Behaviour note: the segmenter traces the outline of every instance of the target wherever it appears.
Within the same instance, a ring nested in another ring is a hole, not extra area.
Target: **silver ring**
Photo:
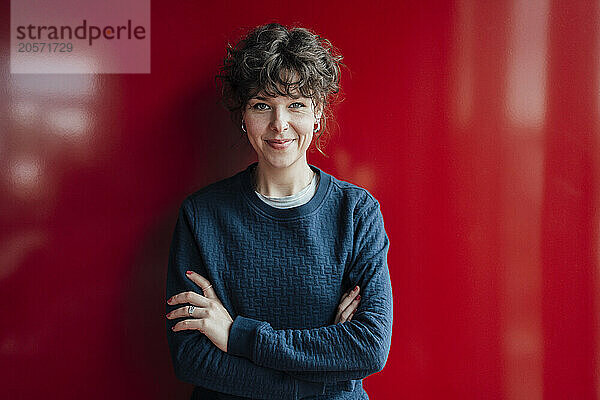
[[[207,290],[212,287],[212,284],[211,284],[205,288],[202,288],[202,292],[203,291]]]
[[[195,306],[191,305],[189,306],[188,307],[188,312],[189,316],[192,316],[193,314],[193,312],[195,308]]]

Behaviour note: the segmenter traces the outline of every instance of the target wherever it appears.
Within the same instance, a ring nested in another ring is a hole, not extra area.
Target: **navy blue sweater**
[[[170,328],[180,320],[167,320],[167,336],[176,375],[179,379],[196,385],[193,398],[204,399],[369,399],[362,387],[362,379],[382,369],[386,362],[391,342],[392,320],[392,291],[387,263],[388,241],[379,204],[365,189],[340,180],[312,166],[321,177],[317,192],[307,204],[289,209],[274,208],[259,199],[253,191],[250,172],[256,163],[236,175],[208,186],[188,196],[181,205],[170,250],[167,278],[166,298],[187,290],[202,291],[184,275],[186,270],[194,270],[210,281],[217,295],[234,320],[229,337],[227,354],[220,350],[205,336],[197,331],[172,332]],[[337,307],[344,292],[357,284],[361,289],[361,302],[352,321],[334,324]],[[167,313],[180,307],[167,305]]]

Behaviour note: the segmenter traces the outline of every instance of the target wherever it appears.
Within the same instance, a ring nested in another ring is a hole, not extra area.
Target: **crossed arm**
[[[389,245],[378,203],[373,201],[357,220],[354,248],[355,252],[347,272],[350,281],[359,286],[362,294],[361,303],[353,320],[347,323],[326,326],[313,329],[291,329],[275,330],[268,323],[241,316],[237,316],[233,323],[229,339],[229,353],[249,359],[257,365],[288,372],[307,380],[320,379],[327,383],[332,382],[361,379],[384,368],[391,343],[392,313],[392,297],[390,277],[387,265],[387,252]]]
[[[362,288],[362,304],[352,321],[320,328],[300,330],[274,330],[268,323],[237,315],[233,320],[211,288],[201,296],[195,292],[209,285],[202,274],[200,258],[191,230],[191,214],[184,203],[180,212],[171,249],[167,282],[167,296],[174,297],[167,309],[173,318],[167,320],[167,334],[176,373],[180,379],[220,392],[259,398],[295,398],[332,392],[348,386],[349,380],[362,378],[383,368],[389,351],[392,318],[391,289],[386,259],[388,243],[378,206],[364,214],[361,222],[367,230],[356,240],[360,250],[349,270],[349,279]],[[188,307],[172,307],[182,303],[198,305],[193,320],[174,321],[183,317]],[[190,266],[195,266],[200,274],[184,274]],[[271,392],[265,395],[265,388]]]

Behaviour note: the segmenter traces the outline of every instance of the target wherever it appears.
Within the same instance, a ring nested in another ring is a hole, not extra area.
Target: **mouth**
[[[269,139],[264,141],[272,148],[278,150],[282,150],[288,148],[293,141],[295,141],[295,139]]]

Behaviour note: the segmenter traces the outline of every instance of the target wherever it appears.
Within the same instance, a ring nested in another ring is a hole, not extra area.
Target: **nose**
[[[277,133],[285,132],[289,127],[287,116],[287,114],[285,111],[276,109],[273,113],[273,117],[270,122],[270,126],[271,130]]]

